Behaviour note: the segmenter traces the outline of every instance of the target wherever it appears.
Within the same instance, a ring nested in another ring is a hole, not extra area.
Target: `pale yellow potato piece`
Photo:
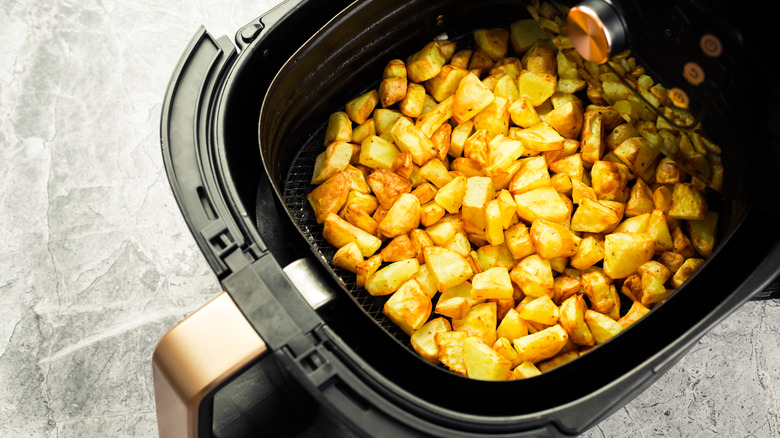
[[[623,327],[615,320],[601,313],[588,309],[585,312],[584,319],[594,337],[595,344],[602,344],[622,331]]]
[[[717,212],[711,211],[707,211],[704,220],[690,220],[686,221],[687,228],[689,237],[694,248],[701,257],[705,258],[710,256],[713,250],[715,244],[717,228],[717,224],[719,216]]]
[[[582,239],[576,235],[566,226],[542,219],[537,219],[532,222],[530,229],[531,239],[535,247],[538,254],[542,257],[548,259],[563,257],[570,257],[575,255]]]
[[[426,265],[431,269],[439,291],[443,291],[449,288],[457,285],[471,278],[473,271],[463,256],[449,249],[436,246],[424,247],[423,252]]]
[[[415,124],[427,137],[432,137],[436,131],[447,122],[452,116],[454,98],[453,96],[449,96],[436,105],[427,112],[418,117]]]
[[[689,183],[676,183],[673,188],[671,206],[669,213],[669,217],[676,219],[695,220],[705,220],[708,210],[708,206],[702,193],[696,187]]]
[[[655,247],[655,239],[648,233],[613,233],[605,236],[605,246],[604,271],[610,278],[615,279],[625,278],[636,272],[640,265],[648,261],[652,258]]]
[[[524,320],[534,322],[545,325],[552,325],[557,323],[559,318],[560,313],[558,308],[549,296],[545,295],[534,299],[523,306],[519,313],[520,317]]]
[[[446,61],[446,57],[442,51],[438,42],[433,41],[427,44],[419,51],[409,57],[406,62],[407,76],[410,81],[418,83],[425,81],[434,77],[440,72]]]
[[[564,300],[560,307],[559,323],[569,336],[569,339],[576,344],[584,346],[592,346],[596,343],[594,337],[585,321],[584,317],[587,307],[583,295],[575,294]]]
[[[541,374],[541,372],[532,362],[528,361],[524,361],[515,367],[512,371],[513,377],[517,379],[521,379],[533,377]]]
[[[352,142],[352,123],[347,112],[339,111],[332,113],[329,117],[323,143],[326,146],[335,141]]]
[[[381,168],[389,170],[391,169],[396,156],[401,152],[393,143],[375,135],[369,135],[361,144],[361,150],[359,156],[359,164],[374,169]]]
[[[379,101],[379,96],[378,91],[374,89],[367,92],[349,101],[345,106],[345,111],[353,122],[359,125],[362,124],[370,117]]]
[[[618,213],[600,201],[585,198],[581,200],[571,219],[571,230],[580,232],[601,233],[613,229],[620,223],[621,217]]]
[[[536,363],[554,356],[565,346],[568,340],[568,334],[561,326],[556,324],[532,334],[512,340],[521,361]]]
[[[549,169],[546,159],[542,156],[525,158],[520,160],[521,166],[513,177],[508,188],[511,194],[515,195],[529,191],[534,189],[551,185]]]
[[[313,190],[306,196],[315,214],[316,221],[321,224],[329,214],[337,213],[345,204],[349,195],[351,186],[349,178],[345,172],[338,172]]]
[[[553,222],[563,222],[571,219],[571,208],[561,196],[552,186],[538,188],[513,196],[517,207],[517,216],[529,223],[539,219],[543,219]]]
[[[603,235],[596,233],[590,233],[583,236],[575,254],[570,258],[569,262],[572,267],[577,269],[584,270],[603,260],[605,254],[604,249],[604,239]]]
[[[364,287],[371,295],[376,296],[388,295],[396,291],[404,283],[415,275],[419,267],[418,261],[414,258],[391,263],[377,271],[367,279]]]
[[[555,93],[557,86],[557,77],[552,74],[538,73],[528,70],[524,70],[518,77],[518,91],[520,95],[528,96],[533,106],[538,107],[541,105]]]
[[[384,218],[379,224],[378,231],[387,237],[393,238],[402,234],[405,234],[418,227],[420,223],[420,205],[417,197],[409,193],[405,193],[400,195],[387,212]]]
[[[467,373],[463,359],[463,342],[469,335],[464,331],[451,330],[437,333],[433,336],[439,351],[439,358],[442,364],[452,371],[465,376]]]
[[[395,122],[390,130],[391,135],[395,144],[401,152],[409,152],[412,156],[413,160],[416,165],[421,166],[430,159],[436,156],[436,150],[430,138],[427,136],[407,118],[402,117]]]
[[[513,288],[507,268],[503,267],[493,267],[480,273],[474,275],[472,281],[472,298],[479,299],[511,299],[513,296]]]
[[[508,110],[509,110],[510,117],[514,124],[522,128],[528,128],[541,122],[542,120],[536,110],[531,100],[528,96],[522,95],[521,96],[517,90],[518,95],[516,99],[511,103]]]
[[[403,330],[406,334],[411,335],[423,326],[430,316],[432,309],[432,305],[431,300],[420,287],[419,283],[413,280],[407,280],[395,291],[385,303],[383,307],[383,312],[386,316]],[[380,270],[374,276],[379,274]]]
[[[525,321],[521,318],[519,313],[513,308],[508,311],[497,327],[497,335],[501,338],[514,339],[519,338],[528,334],[528,329]]]
[[[426,91],[438,102],[442,102],[446,99],[455,95],[460,81],[470,72],[464,68],[452,64],[448,64],[443,66],[439,73],[434,77],[425,82]]]
[[[455,94],[453,105],[453,117],[458,123],[462,123],[471,119],[478,113],[492,103],[495,97],[491,91],[490,91],[475,74],[471,73],[461,79]]]
[[[509,227],[504,233],[506,245],[515,260],[520,260],[528,256],[536,253],[536,249],[531,239],[528,227],[524,223],[520,222]]]
[[[517,130],[514,137],[522,141],[525,147],[531,150],[541,152],[548,151],[561,150],[564,144],[565,138],[562,136],[546,122],[543,121],[527,128]]]
[[[316,185],[323,183],[330,177],[343,170],[349,165],[353,150],[353,144],[342,141],[334,141],[328,145],[324,152],[320,153],[315,159],[315,164],[311,184]]]
[[[493,346],[493,350],[510,362],[512,369],[520,364],[519,356],[513,346],[511,340],[505,337],[499,337],[496,342]]]
[[[332,261],[333,265],[347,270],[354,273],[357,273],[357,265],[362,262],[364,259],[360,250],[356,242],[350,242],[338,249],[335,254]]]
[[[483,233],[485,228],[485,219],[484,208],[488,201],[494,198],[495,192],[491,178],[485,177],[471,177],[467,179],[466,188],[463,199],[461,213],[464,229],[470,233]]]
[[[549,260],[544,259],[537,254],[533,254],[522,259],[510,272],[510,277],[514,283],[518,285],[525,295],[533,297],[548,296],[553,294],[554,280],[552,270]]]
[[[446,318],[438,317],[427,322],[410,336],[410,342],[412,347],[422,358],[433,365],[437,365],[440,363],[439,356],[439,349],[435,339],[436,334],[451,330],[451,324]]]
[[[468,377],[479,380],[506,380],[511,370],[511,362],[494,350],[479,337],[470,336],[463,340],[463,358]]]
[[[478,337],[489,345],[493,345],[497,338],[496,332],[497,324],[497,304],[493,301],[487,301],[472,306],[463,318],[452,320],[452,326],[453,330],[464,331],[470,335]]]

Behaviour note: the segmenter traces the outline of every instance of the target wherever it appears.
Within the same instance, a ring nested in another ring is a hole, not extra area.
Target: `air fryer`
[[[238,31],[235,42],[199,31],[179,62],[168,88],[162,118],[163,155],[172,190],[197,243],[226,292],[174,328],[159,342],[154,359],[156,401],[160,436],[236,436],[241,432],[291,433],[308,422],[322,407],[359,434],[367,436],[564,436],[586,431],[636,396],[676,362],[711,328],[744,302],[765,290],[780,268],[780,235],[778,231],[777,152],[772,146],[767,95],[760,92],[758,48],[749,27],[724,4],[706,7],[695,2],[642,4],[588,2],[591,8],[608,8],[619,21],[605,24],[607,31],[624,32],[607,51],[628,48],[666,87],[679,89],[711,137],[722,146],[726,172],[721,191],[713,191],[707,202],[720,213],[718,246],[700,270],[670,298],[617,337],[573,361],[534,378],[501,382],[474,381],[425,362],[410,349],[407,336],[382,316],[382,300],[357,288],[351,275],[330,265],[335,249],[326,244],[306,202],[313,161],[321,146],[326,119],[349,99],[375,87],[388,59],[405,57],[438,35],[465,42],[474,28],[504,26],[529,14],[520,1],[377,2],[287,1]],[[701,53],[701,35],[716,35],[724,50],[717,58]],[[695,85],[681,73],[691,61],[705,70],[708,79]]]

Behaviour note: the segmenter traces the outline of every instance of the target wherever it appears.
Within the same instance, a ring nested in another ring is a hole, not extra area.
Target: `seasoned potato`
[[[656,83],[628,52],[614,57],[609,67],[582,61],[565,32],[567,27],[552,4],[534,2],[527,7],[532,19],[518,19],[508,29],[482,28],[473,30],[472,44],[433,40],[405,59],[389,59],[374,89],[363,90],[329,115],[321,149],[314,158],[308,201],[316,221],[323,224],[322,237],[336,249],[332,264],[355,274],[355,285],[383,301],[383,315],[408,335],[411,348],[425,361],[474,379],[495,380],[530,378],[567,363],[612,338],[650,312],[683,285],[715,250],[719,215],[708,206],[709,190],[723,183],[722,150],[697,128],[683,132],[668,120],[693,122],[689,114],[669,106],[668,91]],[[659,117],[645,102],[660,108],[667,117]]]

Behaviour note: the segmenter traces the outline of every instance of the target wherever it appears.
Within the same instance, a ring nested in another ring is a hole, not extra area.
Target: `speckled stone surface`
[[[174,200],[162,164],[159,136],[160,107],[171,72],[194,32],[203,24],[213,35],[233,35],[238,28],[270,8],[275,1],[226,1],[6,0],[0,3],[0,285],[0,437],[157,437],[151,366],[152,349],[164,333],[219,292],[219,286],[190,234]],[[776,301],[749,302],[708,333],[681,361],[640,396],[583,435],[587,437],[689,437],[693,436],[770,437],[780,436],[780,303]],[[305,432],[306,437],[351,435],[324,414]]]

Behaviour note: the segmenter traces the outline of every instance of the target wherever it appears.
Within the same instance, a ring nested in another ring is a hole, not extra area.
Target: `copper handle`
[[[227,293],[224,292],[171,329],[158,343],[153,354],[153,373],[159,436],[165,438],[197,437],[204,419],[200,418],[201,404],[207,396],[241,370],[267,352],[266,345]]]
[[[627,32],[620,13],[612,6],[611,2],[603,0],[585,0],[578,5],[571,8],[567,17],[567,24],[569,37],[578,53],[586,60],[600,64],[605,63],[611,55],[624,49],[627,43]]]

